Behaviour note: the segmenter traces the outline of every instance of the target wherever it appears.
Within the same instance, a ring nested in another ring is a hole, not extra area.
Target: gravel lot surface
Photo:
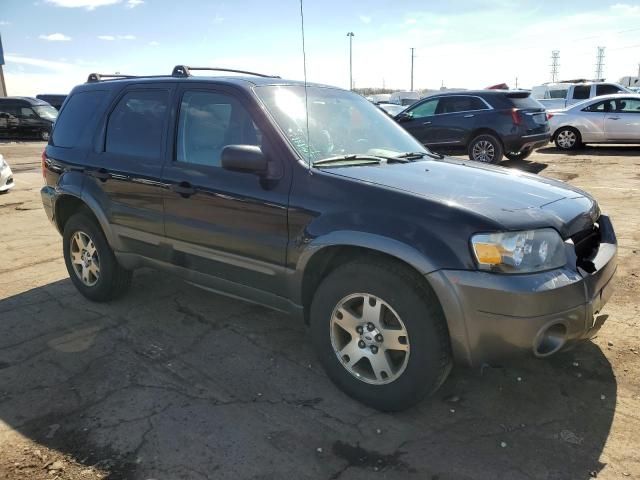
[[[399,414],[383,414],[364,407],[338,391],[321,371],[311,350],[308,329],[282,314],[199,290],[165,274],[145,270],[137,271],[129,295],[111,304],[94,304],[84,299],[71,285],[62,259],[61,238],[45,217],[38,194],[43,182],[39,170],[42,143],[0,143],[0,150],[15,171],[16,187],[0,200],[0,479],[358,479],[588,479],[640,478],[640,162],[640,147],[590,147],[569,156],[545,147],[527,161],[504,164],[564,180],[593,193],[616,227],[620,246],[617,290],[604,312],[610,316],[596,339],[544,361],[530,359],[505,368],[455,369],[441,390],[415,408]]]

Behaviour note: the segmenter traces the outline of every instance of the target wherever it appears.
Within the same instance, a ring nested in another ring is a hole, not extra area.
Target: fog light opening
[[[544,357],[554,354],[562,348],[566,342],[567,333],[567,329],[565,325],[561,323],[556,323],[546,327],[539,332],[534,343],[534,354],[539,357]]]

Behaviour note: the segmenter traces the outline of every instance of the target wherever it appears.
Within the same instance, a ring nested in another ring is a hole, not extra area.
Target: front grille
[[[596,222],[591,228],[579,232],[571,237],[575,247],[575,251],[577,259],[577,266],[590,273],[595,272],[595,265],[593,264],[593,260],[598,251],[601,241],[601,236],[599,226]]]

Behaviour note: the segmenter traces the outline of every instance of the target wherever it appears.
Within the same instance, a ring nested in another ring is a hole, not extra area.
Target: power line
[[[555,82],[554,83],[558,81],[559,65],[559,59],[560,51],[558,50],[553,50],[552,52],[551,77],[551,82]]]

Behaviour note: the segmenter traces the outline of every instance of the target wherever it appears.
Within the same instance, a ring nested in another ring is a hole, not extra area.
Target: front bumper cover
[[[569,264],[560,269],[533,274],[509,275],[477,271],[439,270],[426,276],[439,298],[448,324],[454,357],[458,363],[473,365],[496,362],[522,354],[533,354],[536,340],[541,331],[549,325],[560,323],[566,327],[566,347],[580,340],[592,337],[602,325],[604,317],[597,317],[612,294],[612,279],[617,267],[617,243],[608,217],[600,216],[602,240],[594,260],[595,272],[588,273]],[[567,250],[573,249],[573,244],[567,243]],[[576,258],[568,255],[571,261]]]

